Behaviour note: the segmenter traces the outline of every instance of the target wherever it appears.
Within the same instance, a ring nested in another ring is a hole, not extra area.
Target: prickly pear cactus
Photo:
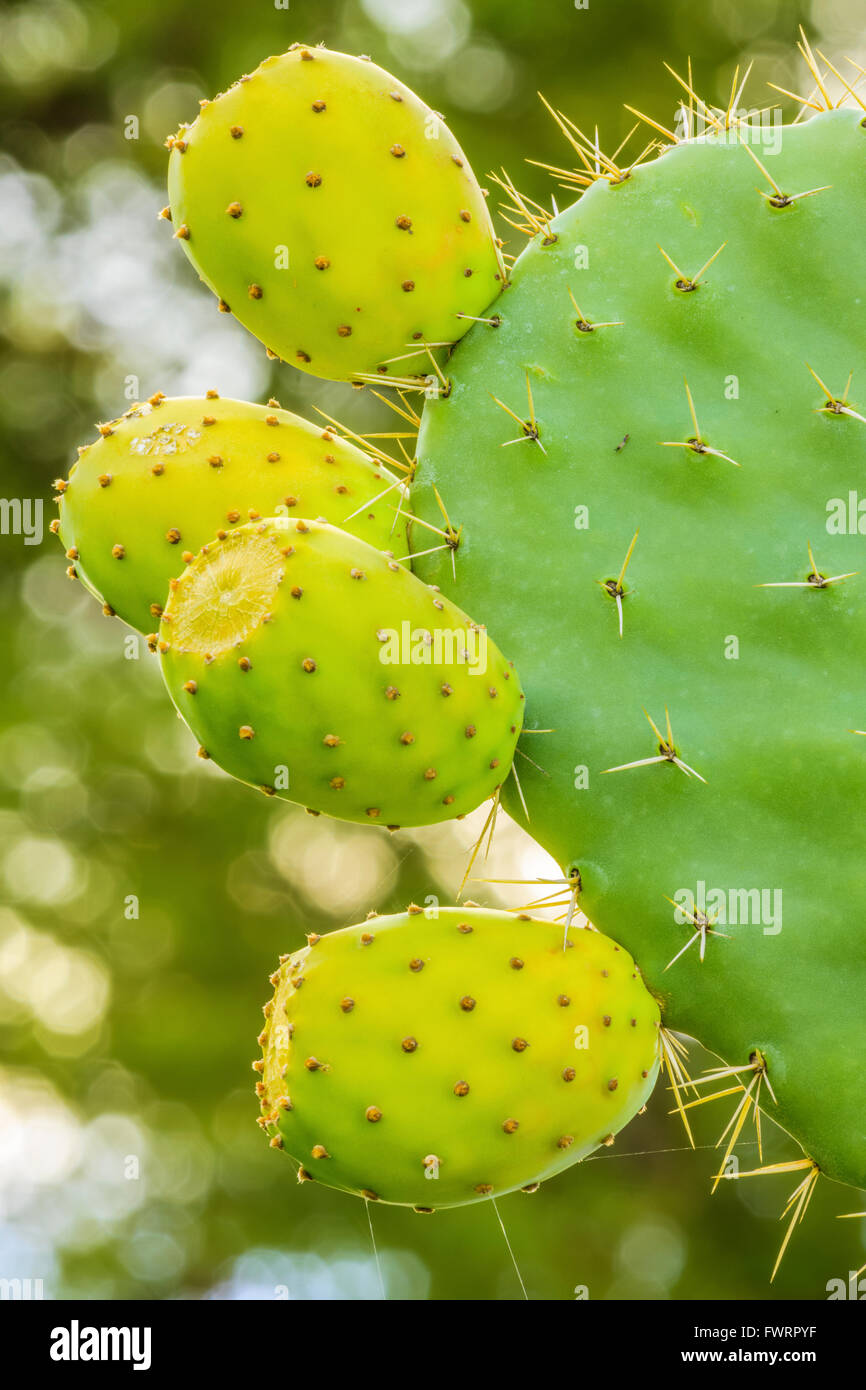
[[[405,914],[376,918],[317,939],[280,963],[260,1040],[264,1058],[256,1063],[263,1125],[275,1148],[284,1149],[300,1164],[300,1174],[368,1198],[430,1209],[460,1205],[538,1183],[577,1161],[608,1140],[642,1108],[653,1087],[659,1066],[659,1010],[628,953],[598,932],[574,931],[565,952],[560,928],[548,921],[473,908],[443,908],[433,921],[412,906]]]
[[[388,369],[385,363],[394,357],[430,368],[425,345],[455,342],[471,323],[456,314],[479,315],[501,285],[503,268],[483,194],[461,150],[442,120],[405,86],[370,61],[300,44],[285,54],[267,59],[257,70],[205,105],[196,120],[170,140],[169,183],[171,225],[194,266],[230,311],[277,356],[321,377],[351,380]]]
[[[628,946],[663,1005],[665,1023],[690,1033],[746,1075],[753,1055],[761,1054],[778,1103],[763,1101],[824,1174],[855,1185],[866,1184],[866,955],[855,924],[866,910],[866,830],[860,814],[866,777],[863,641],[866,587],[860,522],[847,519],[866,464],[866,363],[861,291],[866,279],[866,129],[861,111],[835,110],[771,132],[780,148],[770,153],[749,129],[710,129],[704,138],[679,142],[624,177],[602,177],[527,246],[496,309],[497,323],[475,327],[448,364],[451,393],[424,410],[414,507],[430,517],[435,484],[466,538],[456,577],[432,555],[417,568],[485,617],[514,656],[525,685],[530,725],[555,730],[533,744],[545,777],[528,763],[521,777],[534,835],[580,883],[580,904],[599,928]],[[522,583],[502,586],[500,554]],[[453,467],[458,452],[473,459],[471,471]],[[845,246],[845,269],[829,249]]]
[[[74,572],[110,610],[145,634],[155,629],[165,605],[170,583],[207,541],[244,521],[277,514],[322,516],[379,548],[404,543],[405,520],[395,525],[395,510],[401,487],[398,477],[350,443],[270,403],[266,406],[224,399],[211,391],[206,398],[169,399],[159,393],[100,427],[100,438],[81,449],[67,480],[59,481],[59,533]]]
[[[402,421],[417,419],[407,393],[428,397],[409,473],[413,574],[400,566],[375,514],[363,539],[326,522],[263,517],[211,541],[214,517],[202,518],[198,555],[177,578],[147,527],[128,514],[131,559],[140,529],[149,577],[123,597],[130,610],[170,579],[159,642],[168,691],[207,752],[238,779],[338,817],[391,828],[444,820],[493,797],[485,831],[493,834],[500,797],[563,868],[564,927],[455,907],[431,923],[414,913],[346,929],[283,959],[262,1039],[263,1126],[311,1175],[365,1196],[424,1207],[457,1204],[537,1182],[589,1151],[641,1107],[662,1057],[688,1130],[683,1046],[672,1030],[696,1036],[721,1059],[713,1079],[736,1104],[720,1176],[748,1118],[767,1111],[803,1148],[784,1248],[820,1176],[866,1186],[866,956],[857,927],[866,907],[866,831],[858,814],[866,775],[861,478],[866,460],[866,370],[861,303],[866,274],[866,108],[843,77],[835,106],[804,38],[817,93],[793,125],[751,119],[703,103],[688,83],[677,134],[652,121],[652,144],[623,168],[558,115],[579,162],[556,177],[583,196],[551,216],[503,181],[530,242],[504,286],[482,195],[456,145],[407,89],[368,63],[300,45],[233,86],[169,143],[174,230],[203,276],[254,333],[305,372],[395,387]],[[109,533],[97,479],[75,504],[75,476],[64,498],[64,540]],[[480,662],[432,655],[443,636],[479,636],[483,621],[517,667],[488,643]],[[268,505],[258,462],[236,511]],[[533,743],[519,780],[511,759],[525,726]],[[586,1022],[597,1041],[577,1059],[573,1028]],[[85,544],[72,560],[102,593]],[[578,907],[599,931],[577,930]],[[274,261],[284,237],[291,270]]]
[[[390,826],[428,824],[468,812],[498,788],[510,768],[523,716],[523,693],[513,668],[455,604],[421,582],[391,556],[328,524],[301,520],[249,523],[205,548],[173,586],[159,630],[163,672],[171,697],[209,756],[240,780],[346,820]]]

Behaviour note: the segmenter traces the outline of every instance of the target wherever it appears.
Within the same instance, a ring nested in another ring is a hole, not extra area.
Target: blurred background
[[[755,60],[745,106],[771,101],[766,81],[806,93],[808,76],[794,49],[798,23],[836,63],[845,54],[866,63],[860,0],[657,0],[534,0],[210,0],[206,3],[34,0],[0,8],[0,495],[44,501],[44,537],[2,533],[0,745],[0,1279],[41,1280],[45,1298],[380,1299],[413,1299],[512,1299],[522,1295],[494,1209],[487,1203],[426,1218],[395,1208],[370,1209],[382,1269],[377,1271],[364,1204],[313,1184],[296,1185],[290,1164],[260,1136],[250,1063],[276,957],[317,933],[433,895],[452,900],[479,822],[395,834],[340,825],[255,795],[196,758],[194,742],[169,707],[152,657],[65,576],[65,560],[49,531],[51,479],[63,474],[95,424],[155,391],[267,399],[308,415],[315,404],[361,431],[382,428],[375,400],[269,362],[262,347],[216,307],[156,214],[165,201],[165,136],[238,75],[297,40],[368,54],[403,78],[449,121],[480,177],[504,166],[521,189],[544,203],[567,197],[528,159],[569,164],[568,150],[538,99],[538,90],[612,151],[631,127],[625,101],[671,126],[678,94],[662,60],[684,73],[689,55],[701,95],[726,106],[735,65]],[[604,1299],[817,1298],[865,1260],[866,1222],[834,1219],[865,1204],[855,1193],[823,1182],[772,1287],[781,1206],[800,1175],[723,1183],[711,1201],[712,1148],[732,1109],[723,1101],[696,1114],[693,1153],[661,1084],[648,1109],[614,1144],[532,1195],[505,1197],[498,1206],[530,1298]],[[558,872],[515,824],[501,822],[483,877],[535,880]],[[537,896],[537,889],[473,883],[476,900],[513,905]],[[767,1124],[765,1161],[798,1157],[794,1144]],[[750,1124],[739,1149],[744,1169],[758,1164]],[[713,1062],[691,1045],[694,1070]]]

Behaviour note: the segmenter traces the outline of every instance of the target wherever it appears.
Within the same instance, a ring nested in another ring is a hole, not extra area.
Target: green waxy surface
[[[405,545],[405,524],[393,524],[400,489],[396,476],[351,444],[283,409],[215,397],[170,399],[159,395],[131,407],[122,417],[101,428],[107,433],[81,451],[60,496],[60,536],[80,579],[121,618],[144,633],[153,632],[166,601],[170,583],[208,540],[239,522],[276,513],[322,516],[376,546]],[[380,495],[393,483],[393,489],[385,499]]]
[[[321,812],[352,821],[390,826],[427,824],[465,814],[494,792],[509,773],[523,714],[523,696],[516,672],[485,634],[478,633],[465,614],[388,555],[324,522],[276,520],[242,526],[204,550],[175,585],[161,625],[162,670],[173,701],[210,756],[235,777]]]
[[[644,1105],[658,1072],[658,1008],[626,951],[592,929],[575,930],[565,951],[561,926],[486,909],[446,908],[429,920],[417,907],[404,914],[376,918],[317,939],[281,963],[263,1031],[262,1112],[267,1132],[317,1181],[393,1203],[445,1207],[476,1201],[551,1177],[611,1138]]]
[[[438,485],[453,522],[464,526],[454,587],[448,566],[431,556],[417,567],[491,624],[522,671],[530,725],[556,730],[530,742],[548,777],[520,764],[533,834],[564,866],[580,866],[583,907],[596,925],[632,950],[669,1026],[691,1033],[733,1066],[761,1048],[779,1104],[761,1101],[831,1178],[866,1185],[866,827],[863,816],[866,762],[864,654],[866,515],[865,421],[828,403],[807,362],[840,402],[853,371],[847,406],[866,416],[866,134],[859,113],[836,111],[784,129],[781,152],[754,150],[788,196],[831,186],[778,208],[757,192],[771,186],[734,137],[681,144],[612,187],[601,181],[554,221],[555,244],[529,246],[496,308],[502,327],[476,326],[449,363],[451,395],[425,408],[414,506],[430,519],[439,511],[430,484]],[[697,940],[667,969],[694,931],[665,899],[699,897],[703,883],[713,916],[712,892],[766,891],[763,911],[753,902],[746,921],[719,920],[701,962]],[[667,759],[616,773],[605,769],[660,755],[645,709],[664,734],[668,708],[677,754],[704,782]],[[519,431],[490,395],[526,416],[528,373],[543,449],[530,439],[502,448]],[[660,444],[694,437],[684,379],[692,393],[702,441],[734,459]],[[692,276],[726,242],[696,290],[682,291],[657,246]],[[615,579],[639,529],[624,585],[622,638],[615,599],[601,586]],[[810,542],[819,575],[854,575],[823,587],[808,583]],[[622,324],[581,333],[569,288],[587,319]]]
[[[324,49],[299,47],[264,61],[256,71],[210,102],[173,143],[169,164],[169,194],[174,232],[201,277],[251,332],[279,357],[320,377],[350,380],[393,358],[391,372],[430,371],[429,356],[414,344],[455,342],[470,325],[457,314],[478,315],[498,289],[500,267],[485,199],[460,148],[442,121],[410,90],[373,63]]]

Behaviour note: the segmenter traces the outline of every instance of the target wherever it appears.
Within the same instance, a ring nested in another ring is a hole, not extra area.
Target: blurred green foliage
[[[155,390],[278,398],[305,414],[316,404],[360,429],[383,428],[371,398],[270,365],[258,344],[218,313],[155,214],[165,200],[163,137],[214,91],[297,39],[367,54],[397,72],[447,117],[480,175],[504,166],[522,189],[543,202],[566,196],[527,158],[568,164],[568,150],[537,98],[537,90],[613,149],[631,128],[624,100],[670,124],[678,93],[661,60],[685,72],[689,54],[702,95],[725,104],[735,66],[755,59],[749,104],[764,105],[767,81],[804,88],[793,47],[799,21],[826,47],[864,60],[856,0],[711,0],[699,8],[687,1],[464,0],[301,0],[129,5],[121,0],[33,0],[0,9],[0,493],[45,501],[43,543],[2,533],[2,705],[0,722],[0,1278],[43,1278],[46,1297],[378,1298],[379,1288],[364,1206],[314,1185],[297,1186],[287,1160],[269,1150],[256,1127],[251,1060],[269,970],[304,937],[430,894],[451,898],[465,865],[469,828],[395,835],[338,826],[265,801],[202,764],[165,698],[151,657],[65,577],[62,555],[47,531],[50,487],[96,422]],[[498,1204],[531,1298],[633,1298],[823,1297],[827,1280],[863,1263],[864,1225],[832,1218],[865,1204],[855,1194],[823,1183],[774,1286],[768,1285],[788,1178],[724,1184],[711,1202],[712,1147],[729,1113],[723,1104],[699,1112],[692,1154],[661,1085],[649,1109],[614,1145],[530,1197],[514,1195]],[[493,1208],[486,1204],[425,1218],[382,1206],[370,1210],[389,1298],[488,1299],[521,1296]],[[547,870],[512,826],[498,869]],[[766,1134],[765,1157],[794,1157],[785,1135]],[[744,1168],[757,1159],[750,1126],[741,1149]]]

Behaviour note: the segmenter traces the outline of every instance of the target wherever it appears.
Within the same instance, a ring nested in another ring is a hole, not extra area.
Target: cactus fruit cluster
[[[554,112],[577,160],[554,174],[578,201],[551,213],[502,183],[528,244],[507,274],[482,193],[447,127],[406,88],[368,61],[297,44],[221,94],[170,139],[168,219],[201,277],[272,355],[320,377],[395,388],[404,421],[411,391],[426,399],[415,454],[407,467],[278,411],[234,402],[153,400],[104,427],[61,487],[61,533],[75,572],[119,615],[145,631],[161,617],[158,645],[168,691],[205,751],[237,779],[338,818],[391,828],[457,817],[492,796],[491,834],[500,799],[561,865],[566,927],[468,906],[369,919],[281,959],[255,1065],[263,1128],[307,1176],[364,1196],[429,1210],[536,1184],[601,1144],[643,1107],[663,1060],[688,1129],[681,1031],[715,1052],[736,1108],[729,1155],[747,1119],[768,1112],[803,1148],[792,1220],[800,1220],[818,1176],[866,1186],[866,960],[857,923],[866,908],[866,832],[857,813],[866,777],[861,480],[866,459],[866,370],[861,297],[866,275],[866,108],[844,76],[835,105],[822,86],[792,125],[709,105],[687,84],[675,132],[651,120],[652,143],[627,165]],[[541,733],[518,778],[511,760],[522,733]],[[411,483],[408,548],[394,529]]]

